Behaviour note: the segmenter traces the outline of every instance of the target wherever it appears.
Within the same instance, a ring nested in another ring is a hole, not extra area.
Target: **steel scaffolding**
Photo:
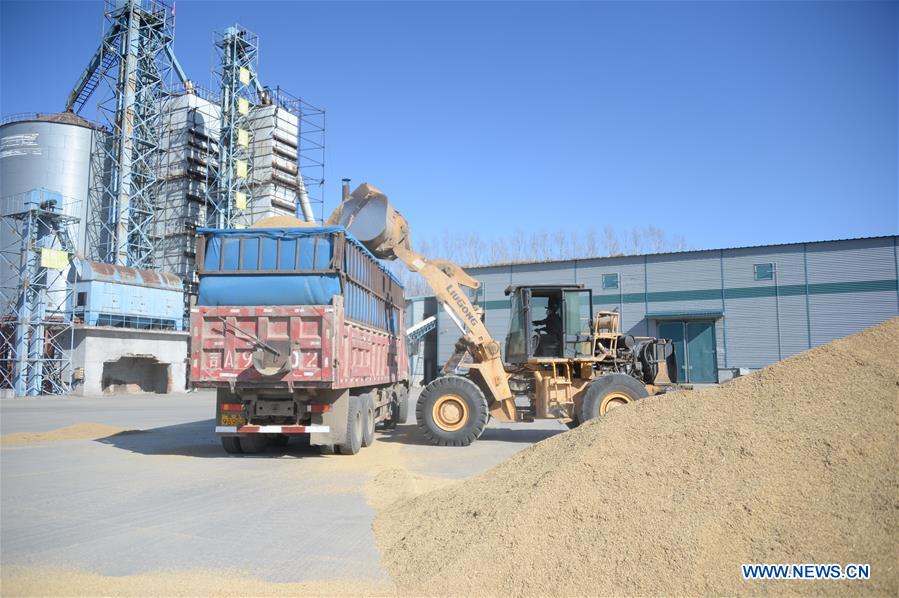
[[[71,238],[80,218],[62,213],[63,201],[61,194],[43,189],[35,189],[30,192],[3,199],[0,217],[3,242],[0,251],[0,271],[3,275],[0,287],[0,388],[13,390],[17,396],[66,394],[70,391],[72,374],[71,362],[73,343],[72,299],[73,287],[67,276],[75,249]]]
[[[297,145],[296,157],[299,175],[297,181],[300,202],[297,206],[296,215],[300,220],[313,221],[317,218],[322,222],[324,218],[324,203],[325,129],[325,111],[296,96],[291,95],[281,88],[277,87],[272,90],[265,90],[271,102],[284,108],[298,118]],[[304,200],[308,208],[304,209],[303,204]]]
[[[212,173],[214,179],[208,186],[210,195],[208,203],[212,224],[220,228],[230,228],[237,224],[245,224],[243,217],[252,207],[253,136],[250,115],[252,109],[258,100],[261,89],[257,76],[258,62],[258,36],[237,24],[215,34],[215,46],[218,56],[218,61],[212,76],[218,80],[220,92],[219,168]]]
[[[105,83],[108,93],[102,94],[97,103],[98,119],[110,132],[107,143],[101,144],[92,161],[92,174],[97,182],[89,197],[87,236],[91,257],[99,261],[140,268],[152,268],[155,242],[153,231],[159,184],[161,113],[160,102],[174,72],[181,74],[173,53],[174,19],[170,4],[163,0],[106,0],[104,14],[107,25],[101,44],[69,96],[67,110],[80,112],[91,95]]]

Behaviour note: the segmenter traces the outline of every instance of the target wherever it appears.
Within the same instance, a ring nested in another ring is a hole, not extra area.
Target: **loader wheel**
[[[460,376],[444,376],[434,380],[423,389],[418,399],[416,410],[417,425],[429,441],[440,446],[467,446],[481,435],[486,425],[488,414],[487,403],[482,391],[474,382]]]
[[[364,429],[364,418],[361,406],[360,397],[354,396],[350,398],[348,409],[348,416],[345,442],[337,445],[339,452],[344,455],[354,455],[358,453],[361,448]]]
[[[361,443],[361,447],[368,447],[372,445],[374,441],[375,423],[374,403],[371,395],[367,394],[359,397],[361,401],[361,406],[363,418],[363,431]]]
[[[222,436],[221,439],[222,445],[225,451],[229,454],[240,454],[243,452],[240,445],[239,438],[234,436]]]
[[[580,422],[604,416],[611,410],[629,403],[645,398],[648,394],[644,385],[630,376],[622,374],[608,374],[591,382],[586,389],[581,405]]]

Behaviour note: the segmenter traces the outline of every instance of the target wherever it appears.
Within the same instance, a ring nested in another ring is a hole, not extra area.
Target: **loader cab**
[[[550,358],[572,358],[592,356],[592,292],[581,285],[534,285],[530,286],[509,286],[504,293],[511,298],[510,328],[506,340],[505,361],[510,364],[523,364],[533,359]]]

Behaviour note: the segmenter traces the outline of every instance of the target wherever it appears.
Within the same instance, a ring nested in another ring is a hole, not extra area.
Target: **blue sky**
[[[899,18],[896,2],[631,2],[551,3],[207,2],[177,1],[176,54],[191,77],[209,86],[213,33],[237,21],[260,36],[260,76],[265,84],[281,86],[327,109],[328,211],[336,204],[341,176],[381,187],[410,220],[414,237],[429,238],[443,231],[481,232],[487,239],[506,232],[612,225],[621,229],[650,223],[685,237],[693,248],[709,248],[897,233]],[[0,13],[0,113],[61,110],[67,94],[99,42],[102,2],[2,2]]]

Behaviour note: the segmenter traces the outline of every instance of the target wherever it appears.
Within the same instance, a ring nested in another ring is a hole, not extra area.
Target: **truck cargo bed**
[[[191,311],[191,378],[194,385],[203,386],[233,385],[293,388],[298,387],[320,387],[337,389],[393,383],[407,379],[407,366],[405,350],[396,336],[345,318],[341,297],[336,297],[333,305],[253,306],[242,307],[236,306],[195,307]],[[289,347],[289,369],[277,375],[264,376],[254,367],[253,353],[265,346]]]

